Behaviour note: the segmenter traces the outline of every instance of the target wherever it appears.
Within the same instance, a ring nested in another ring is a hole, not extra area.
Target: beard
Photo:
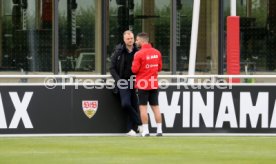
[[[136,47],[140,49],[141,48],[141,44],[137,43],[135,43]]]

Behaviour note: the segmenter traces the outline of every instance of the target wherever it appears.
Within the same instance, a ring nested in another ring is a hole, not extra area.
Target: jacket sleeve
[[[116,82],[119,80],[120,80],[120,78],[116,68],[117,66],[116,67],[117,61],[117,57],[118,55],[116,50],[115,50],[112,55],[111,58],[111,65],[109,69],[110,71],[110,73]]]
[[[140,69],[141,65],[140,60],[138,53],[136,53],[133,60],[132,64],[132,68],[131,68],[133,73],[136,74],[137,74]]]
[[[160,52],[159,54],[160,56],[159,57],[158,70],[159,73],[162,69],[162,56]]]

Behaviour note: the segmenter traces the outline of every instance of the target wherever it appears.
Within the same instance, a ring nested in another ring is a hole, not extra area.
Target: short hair
[[[141,38],[146,41],[149,42],[149,35],[147,33],[143,32],[142,32],[138,34],[137,33],[137,37]]]
[[[126,34],[135,34],[130,30],[126,30],[123,34],[124,37]]]

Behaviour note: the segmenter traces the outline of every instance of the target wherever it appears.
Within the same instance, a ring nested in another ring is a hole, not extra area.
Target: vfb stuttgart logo
[[[94,116],[98,108],[98,101],[82,101],[82,107],[84,112],[86,116],[90,119]]]

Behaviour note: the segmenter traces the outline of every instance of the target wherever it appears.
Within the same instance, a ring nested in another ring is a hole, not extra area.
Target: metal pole
[[[107,34],[106,36],[107,32],[107,10],[108,10],[107,8],[108,4],[106,3],[110,3],[106,0],[102,0],[101,3],[102,1],[101,9],[102,7],[102,15],[101,13],[102,17],[102,43],[101,47],[102,51],[101,70],[101,74],[104,75],[106,74],[106,65],[107,49],[107,44],[106,40]]]
[[[52,54],[53,60],[53,72],[54,74],[58,74],[59,72],[59,52],[58,54],[59,48],[59,33],[58,29],[59,25],[58,12],[58,5],[59,1],[58,0],[54,0],[53,7],[52,5],[53,11],[53,22],[54,20],[53,25],[53,35],[52,33],[53,39],[53,56]]]
[[[172,60],[171,65],[172,63],[171,69],[172,67],[172,74],[175,75],[176,73],[177,66],[176,68],[177,62],[177,50],[176,46],[177,32],[176,33],[177,29],[177,4],[176,0],[172,0],[172,37],[171,41],[172,47],[172,58],[171,58]]]
[[[199,25],[200,7],[200,0],[194,0],[193,9],[193,14],[191,38],[190,52],[189,65],[189,69],[188,74],[190,75],[194,75],[195,73],[196,56],[197,50],[198,32]],[[194,81],[193,79],[189,82],[192,83]]]
[[[236,12],[236,0],[231,0],[231,16],[236,16],[237,15]]]
[[[219,24],[218,42],[219,40],[218,50],[219,54],[218,55],[218,73],[219,75],[223,75],[224,73],[224,62],[225,46],[225,37],[224,30],[225,32],[224,26],[225,28],[224,11],[224,0],[219,0]]]
[[[247,5],[246,9],[247,7],[246,11],[247,9],[247,14],[246,15],[247,17],[251,17],[252,15],[252,0],[247,0]]]

